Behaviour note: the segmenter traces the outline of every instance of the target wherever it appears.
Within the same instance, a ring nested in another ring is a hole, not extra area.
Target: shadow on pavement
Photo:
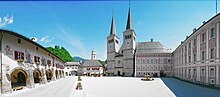
[[[178,97],[220,97],[220,91],[218,90],[208,88],[199,86],[197,85],[195,85],[191,83],[186,82],[173,78],[161,78],[161,79],[168,88]]]

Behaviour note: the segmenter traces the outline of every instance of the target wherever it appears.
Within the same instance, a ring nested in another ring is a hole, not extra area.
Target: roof
[[[209,24],[208,23],[220,16],[220,13],[218,13],[218,14],[214,16],[206,22],[202,24],[199,28],[194,31],[192,31],[194,32],[190,34],[185,40],[180,43],[182,44],[179,44],[177,48],[173,51],[173,53],[181,46],[189,39],[190,39],[190,37],[194,35],[194,34],[205,26]]]
[[[137,45],[136,52],[137,54],[142,53],[172,53],[172,50],[167,48],[159,42],[138,42]]]
[[[80,65],[80,63],[78,62],[66,62],[65,66],[66,65]]]
[[[130,7],[129,6],[128,16],[126,28],[126,30],[129,29],[133,29],[132,20]]]
[[[97,60],[85,60],[82,64],[81,66],[102,66],[102,64]]]
[[[111,25],[110,36],[112,34],[116,35],[116,29],[114,20],[114,16],[112,16],[112,21]]]
[[[48,52],[59,59],[65,63],[66,62],[59,57],[53,53],[48,50],[44,47],[39,44],[24,36],[15,32],[7,30],[0,29],[0,32],[9,34],[15,36],[16,36],[31,43],[39,47]],[[4,38],[4,35],[3,36]]]

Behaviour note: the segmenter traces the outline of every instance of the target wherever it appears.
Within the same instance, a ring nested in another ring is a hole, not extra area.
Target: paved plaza
[[[14,92],[12,94],[8,94],[2,95],[0,97],[71,97],[72,94],[73,96],[75,83],[76,78],[74,77],[66,77],[64,78],[56,80],[58,81],[53,81],[49,83],[48,83],[45,85],[36,85],[36,88],[30,89],[25,88],[25,89]]]
[[[217,90],[199,86],[172,78],[157,78],[156,77],[154,81],[143,81],[139,80],[142,78],[124,77],[80,77],[82,78],[82,82],[83,90],[75,90],[77,77],[65,77],[65,78],[52,82],[48,83],[45,85],[40,85],[36,84],[36,88],[32,89],[25,88],[25,89],[14,92],[12,94],[8,94],[2,95],[0,97],[177,97],[219,97],[220,93],[220,90]]]

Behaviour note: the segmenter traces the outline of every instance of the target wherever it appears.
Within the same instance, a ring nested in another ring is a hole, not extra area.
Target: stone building
[[[80,65],[80,63],[78,62],[65,62],[67,63],[63,66],[65,66],[64,71],[66,76],[73,76],[77,74],[78,69]]]
[[[203,24],[197,29],[193,29],[193,33],[189,36],[187,36],[185,40],[181,42],[181,44],[174,50],[173,55],[173,67],[174,77],[180,78],[180,79],[197,83],[201,83],[202,84],[220,86],[220,35],[220,14],[217,14],[217,15],[213,17],[209,20],[207,22],[203,22]]]
[[[22,87],[34,88],[36,83],[45,84],[51,81],[55,81],[57,79],[63,78],[64,76],[64,70],[63,72],[64,64],[65,62],[60,58],[54,54],[52,53],[42,46],[28,38],[14,32],[5,30],[0,30],[1,42],[0,40],[1,48],[0,60],[1,66],[1,74],[0,79],[2,80],[1,89],[1,93],[8,93],[12,92],[12,88],[18,87]]]
[[[90,60],[86,60],[81,63],[83,64],[79,67],[79,71],[81,75],[86,76],[102,76],[103,74],[103,67],[101,63],[96,59],[96,51],[93,49],[91,53],[91,59]]]
[[[110,34],[107,38],[107,72],[111,74],[109,75],[128,76],[134,76],[139,75],[137,76],[142,76],[146,73],[150,73],[149,71],[148,69],[135,69],[140,66],[139,62],[137,65],[136,59],[137,57],[139,61],[139,58],[144,54],[145,54],[144,57],[148,58],[148,54],[154,56],[160,55],[162,54],[161,58],[162,57],[165,57],[171,60],[171,53],[169,49],[167,52],[162,52],[165,50],[157,50],[160,52],[153,53],[148,51],[148,50],[152,46],[148,44],[160,44],[159,42],[136,42],[136,34],[133,28],[132,22],[131,11],[129,7],[127,23],[125,31],[123,33],[123,41],[121,47],[119,45],[119,38],[116,33],[116,28],[114,18],[114,16],[112,16],[112,20]],[[152,64],[145,64],[156,68],[157,67],[158,69],[157,71],[151,73],[155,73],[155,72],[159,73],[159,71],[158,70],[162,70],[164,69],[159,69],[160,67]],[[171,63],[167,64],[169,68],[171,68]],[[158,57],[157,58],[153,58],[153,61],[157,59]],[[142,48],[146,49],[147,50],[142,50]],[[171,70],[170,69],[167,71],[171,72]],[[157,48],[151,48],[153,49],[159,49]],[[164,47],[162,44],[161,44],[162,47]],[[138,45],[139,43],[139,47],[137,47]],[[168,55],[169,57],[166,56]],[[163,67],[165,66],[160,66]]]
[[[152,38],[150,42],[138,42],[137,45],[135,56],[135,76],[146,76],[144,75],[148,74],[152,76],[157,77],[172,76],[172,71],[171,62],[172,50],[167,48],[159,42],[154,42]]]

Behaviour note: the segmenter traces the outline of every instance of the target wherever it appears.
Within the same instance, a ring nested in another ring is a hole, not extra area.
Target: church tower
[[[123,33],[123,42],[121,50],[120,48],[121,52],[122,54],[123,52],[123,68],[124,76],[134,76],[134,57],[136,46],[136,33],[134,31],[132,23],[132,20],[130,7],[129,6],[128,17],[127,22],[126,29]]]
[[[119,46],[119,39],[117,35],[116,34],[116,29],[115,25],[114,16],[112,16],[112,20],[111,25],[110,34],[107,38],[107,68],[109,72],[114,72],[115,64],[115,56],[117,52],[118,54]]]
[[[96,51],[93,49],[91,53],[91,60],[96,60]]]

